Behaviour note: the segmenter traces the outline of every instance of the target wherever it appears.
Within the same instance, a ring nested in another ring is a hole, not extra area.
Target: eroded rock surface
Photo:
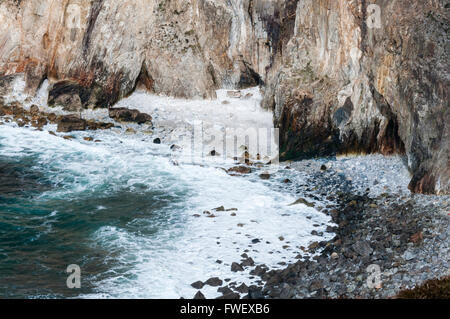
[[[450,193],[449,140],[450,124],[449,101],[449,45],[448,36],[449,14],[449,1],[370,1],[353,1],[335,0],[323,1],[303,0],[298,2],[293,36],[283,45],[282,53],[275,57],[276,62],[269,79],[265,95],[265,105],[274,109],[276,124],[280,129],[283,158],[298,158],[339,153],[366,153],[399,154],[406,153],[409,167],[414,175],[410,185],[412,191],[426,193]]]
[[[450,2],[446,0],[375,0],[370,2],[363,0],[235,0],[147,0],[125,1],[101,0],[3,0],[0,5],[0,76],[24,73],[28,91],[33,94],[45,78],[50,80],[49,103],[73,112],[90,107],[109,107],[138,88],[144,88],[152,92],[187,98],[215,98],[215,89],[225,87],[237,89],[261,84],[265,91],[264,107],[274,109],[275,125],[280,128],[282,158],[297,158],[354,152],[359,153],[406,154],[413,177],[410,186],[411,191],[426,193],[450,193],[449,136],[449,50],[448,31]]]

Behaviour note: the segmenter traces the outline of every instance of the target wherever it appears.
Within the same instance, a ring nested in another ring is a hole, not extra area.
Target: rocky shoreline
[[[337,227],[327,227],[327,232],[336,234],[331,241],[314,242],[307,247],[299,247],[298,262],[287,265],[280,261],[284,269],[270,269],[266,265],[256,264],[248,251],[243,251],[241,260],[231,264],[231,272],[250,270],[250,274],[257,284],[249,287],[243,283],[232,282],[228,279],[213,277],[204,282],[198,281],[191,285],[198,291],[194,298],[204,298],[201,289],[206,285],[217,287],[222,299],[301,298],[391,298],[397,296],[400,291],[418,286],[431,279],[446,278],[450,275],[448,214],[449,208],[448,196],[425,196],[396,190],[374,195],[369,188],[362,190],[361,183],[348,177],[332,164],[334,159],[323,159],[323,164],[307,168],[316,172],[305,181],[286,179],[283,187],[302,195],[296,203],[314,207],[330,217]],[[0,116],[5,122],[14,121],[21,127],[31,126],[41,131],[47,123],[58,124],[58,132],[67,133],[76,130],[93,130],[117,127],[117,123],[108,123],[82,119],[75,114],[63,115],[41,112],[36,105],[26,109],[17,103],[0,106]],[[151,116],[134,110],[110,109],[111,118],[118,121],[145,123],[151,125]],[[379,267],[379,282],[372,288],[368,288],[368,266]],[[285,169],[301,172],[311,165],[304,161],[287,163]],[[242,165],[227,170],[231,176],[235,170],[246,175],[253,170],[248,166]],[[271,179],[271,174],[259,174],[262,180]],[[327,203],[325,208],[315,203]],[[321,232],[315,232],[315,236],[323,236]],[[255,240],[254,244],[265,244]],[[61,137],[69,139],[69,135]]]
[[[361,193],[359,188],[354,188],[351,181],[332,169],[328,169],[326,164],[316,168],[317,174],[302,185],[289,185],[305,196],[334,203],[321,209],[323,213],[329,215],[337,226],[326,230],[337,235],[330,241],[314,242],[308,247],[300,247],[298,261],[281,270],[270,270],[264,265],[258,265],[249,273],[260,278],[259,285],[247,287],[233,282],[217,289],[224,294],[219,298],[232,299],[243,298],[247,299],[278,298],[284,299],[297,298],[396,298],[401,291],[417,287],[430,280],[447,278],[450,274],[449,247],[450,229],[448,225],[449,197],[428,196],[399,192],[384,193],[371,197],[369,188]],[[242,263],[235,263],[240,267],[245,267],[249,257],[245,254]],[[204,298],[200,290],[194,298]],[[379,274],[373,273],[379,269]],[[309,256],[317,253],[313,258]]]

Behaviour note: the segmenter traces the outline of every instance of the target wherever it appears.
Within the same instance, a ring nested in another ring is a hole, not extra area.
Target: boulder
[[[244,271],[243,267],[239,264],[235,262],[233,262],[231,266],[231,271],[234,272]]]
[[[127,122],[134,122],[140,124],[152,124],[152,117],[146,113],[142,113],[137,110],[133,109],[121,108],[110,108],[109,111],[109,116],[114,119],[118,121]]]
[[[269,173],[263,173],[259,175],[260,178],[264,180],[269,180],[271,176]]]
[[[55,113],[49,113],[47,117],[50,122],[52,122],[56,121],[57,117]]]
[[[204,283],[200,281],[199,281],[192,283],[191,286],[196,289],[202,289],[204,287]]]
[[[32,105],[30,108],[30,114],[35,115],[39,114],[40,111],[38,106],[36,105]]]
[[[195,295],[193,299],[206,299],[205,296],[200,292],[202,291],[198,291]]]
[[[65,132],[78,131],[82,131],[86,130],[87,125],[85,120],[82,119],[75,115],[65,115],[60,118],[57,124],[57,132]]]
[[[225,294],[222,296],[215,299],[219,299],[234,300],[240,299],[240,295],[237,293],[232,292],[232,293]]]
[[[213,287],[217,287],[222,285],[223,283],[223,281],[217,277],[215,277],[208,279],[205,283],[205,284]]]

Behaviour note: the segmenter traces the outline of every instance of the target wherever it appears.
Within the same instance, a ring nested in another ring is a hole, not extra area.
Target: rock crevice
[[[34,93],[45,78],[51,82],[49,102],[71,110],[94,107],[109,107],[138,88],[181,98],[214,98],[217,88],[242,88],[259,84],[264,90],[264,107],[274,110],[274,123],[280,130],[281,156],[286,159],[352,153],[406,154],[413,177],[410,187],[413,192],[450,194],[449,135],[449,51],[448,31],[449,19],[449,0],[376,0],[372,1],[350,0],[214,0],[138,0],[134,1],[90,0],[3,0],[0,5],[0,77],[24,72],[28,92]]]

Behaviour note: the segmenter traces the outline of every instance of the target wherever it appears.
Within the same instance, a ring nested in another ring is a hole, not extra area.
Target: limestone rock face
[[[5,75],[22,72],[26,74],[27,87],[31,93],[38,87],[44,78],[48,78],[56,85],[50,89],[53,100],[60,104],[68,103],[70,108],[74,105],[104,107],[113,103],[139,86],[154,92],[180,97],[193,98],[210,98],[215,96],[215,89],[222,87],[248,87],[263,83],[265,74],[271,63],[277,35],[271,30],[279,30],[279,24],[273,16],[284,6],[284,1],[254,0],[144,0],[123,1],[105,0],[4,0],[0,4],[0,74]]]
[[[406,153],[409,167],[414,175],[410,185],[412,191],[426,193],[450,193],[449,137],[450,129],[449,96],[450,44],[448,38],[449,14],[449,1],[408,0],[369,1],[325,0],[321,1],[300,0],[297,7],[294,32],[282,49],[282,54],[276,56],[267,85],[264,104],[274,109],[275,123],[280,129],[281,144],[284,158],[297,158],[338,153],[362,152],[367,153],[379,152],[385,154]]]
[[[238,88],[261,85],[265,91],[264,106],[274,110],[275,125],[280,128],[280,139],[283,158],[298,158],[339,153],[365,153],[380,152],[384,154],[406,153],[412,174],[411,190],[424,193],[450,193],[449,136],[449,46],[448,33],[450,0],[135,0],[2,0],[0,7],[0,77],[24,72],[28,91],[33,94],[45,78],[50,79],[49,104],[62,106],[69,111],[90,107],[108,107],[137,88],[144,88],[155,93],[187,98],[214,98],[217,88]]]

